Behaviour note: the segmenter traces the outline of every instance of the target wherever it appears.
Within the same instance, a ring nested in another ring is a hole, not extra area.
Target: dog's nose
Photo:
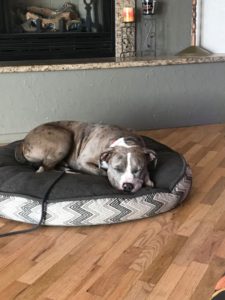
[[[123,183],[123,187],[122,185],[124,191],[129,192],[131,192],[132,191],[134,187],[132,183],[125,183],[127,182]]]

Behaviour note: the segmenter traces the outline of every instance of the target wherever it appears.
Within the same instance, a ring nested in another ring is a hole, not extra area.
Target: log
[[[40,7],[32,6],[27,7],[27,11],[31,13],[32,13],[42,16],[40,17],[48,18],[52,18],[56,16],[56,15],[63,14],[70,14],[70,20],[77,19],[78,17],[78,15],[76,11],[71,5],[67,6],[66,6],[60,10],[53,10],[48,8],[44,8]],[[65,19],[67,20],[66,17]]]
[[[52,17],[56,14],[56,11],[52,10],[48,8],[34,7],[36,6],[29,6],[28,8],[27,6],[27,11],[31,13],[37,14],[47,18]]]
[[[29,19],[33,20],[36,20],[40,18],[40,16],[36,14],[29,11],[25,14],[26,20],[31,20]]]
[[[59,30],[60,26],[60,22],[59,24],[60,18],[53,18],[49,19],[43,18],[41,20],[42,27],[45,28],[52,24],[53,24],[54,30]]]
[[[39,19],[44,20],[48,20],[48,23],[52,23],[52,20],[63,19],[67,21],[74,20],[76,19],[76,17],[74,13],[70,12],[64,12],[53,15],[55,16],[50,18],[45,18],[39,17],[41,16],[32,12],[28,11],[26,14],[26,20],[32,19],[36,20]]]
[[[74,17],[72,13],[70,12],[63,12],[55,15],[55,17],[47,18],[40,17],[40,15],[31,12],[27,12],[26,15],[26,20],[41,20],[41,24],[42,28],[46,28],[47,27],[51,24],[53,24],[54,30],[58,30],[60,26],[60,24],[59,24],[61,19],[64,19],[66,22],[74,20],[75,19],[71,19]]]
[[[69,28],[71,21],[75,21],[79,22],[80,21],[78,13],[76,11],[75,6],[68,2],[67,4],[67,2],[58,10],[53,10],[49,8],[40,7],[32,6],[28,6],[26,10],[27,11],[25,15],[24,16],[24,22],[22,25],[23,29],[28,32],[33,32],[37,27],[45,29],[52,31],[59,30],[61,25],[63,24],[59,21],[64,19],[65,23],[65,24],[69,24],[65,27]],[[40,20],[39,27],[36,22],[32,22],[38,20]]]

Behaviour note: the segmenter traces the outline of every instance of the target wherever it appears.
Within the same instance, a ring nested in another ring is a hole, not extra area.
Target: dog
[[[15,157],[18,162],[23,163],[29,162],[37,166],[37,172],[41,172],[53,169],[60,165],[75,171],[82,172],[89,174],[107,176],[109,181],[114,188],[127,192],[136,193],[143,185],[152,187],[155,186],[149,176],[148,166],[151,161],[156,165],[157,160],[156,153],[151,149],[146,148],[143,139],[131,130],[111,125],[93,123],[93,124],[76,121],[59,121],[44,124],[37,127],[30,131],[21,143],[15,148]]]

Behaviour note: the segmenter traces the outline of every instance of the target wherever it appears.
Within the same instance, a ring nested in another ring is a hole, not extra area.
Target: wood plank
[[[13,283],[8,286],[4,290],[0,292],[0,299],[4,299],[11,300],[17,299],[17,296],[27,288],[27,285],[23,283],[15,281]]]
[[[221,195],[225,188],[225,179],[224,177],[220,177],[216,182],[215,184],[210,190],[204,198],[202,202],[206,204],[210,204],[212,205],[216,202],[217,198]]]
[[[68,231],[58,238],[57,243],[53,246],[45,257],[22,276],[19,279],[19,281],[24,283],[31,284],[33,283],[44,274],[47,270],[53,266],[72,250],[79,242],[87,237],[84,235],[74,233],[73,235],[72,231]]]
[[[202,278],[205,274],[208,268],[208,264],[202,264],[195,261],[191,262],[186,271],[178,283],[174,290],[168,298],[168,300],[172,300],[177,299],[187,300],[190,299]]]
[[[173,263],[168,267],[168,268],[157,284],[153,290],[149,295],[147,299],[150,300],[156,299],[159,300],[167,300],[169,296],[175,288],[181,279],[187,268],[186,266],[177,265]],[[183,299],[181,298],[173,298],[176,299]]]
[[[215,284],[216,286],[216,281],[221,277],[224,272],[225,268],[225,259],[222,259],[216,256],[214,256],[210,262],[207,270],[190,298],[190,300],[205,299],[210,299],[214,290]]]
[[[211,223],[204,223],[202,222],[197,228],[184,245],[183,247],[178,254],[175,259],[174,262],[179,265],[183,265],[188,266],[194,259],[201,248],[204,242],[205,242],[209,235],[213,233],[213,224]]]
[[[184,245],[185,241],[186,242],[187,238],[180,236],[176,235],[171,237],[171,238],[161,250],[158,255],[148,267],[147,269],[143,270],[142,275],[140,278],[141,281],[147,282],[153,284],[151,285],[156,285],[157,283],[169,267],[180,250]]]
[[[210,205],[206,205],[201,203],[199,204],[196,203],[196,207],[192,210],[188,217],[181,225],[178,229],[177,232],[177,234],[188,237],[192,235],[194,231],[195,231],[210,209],[212,209]]]

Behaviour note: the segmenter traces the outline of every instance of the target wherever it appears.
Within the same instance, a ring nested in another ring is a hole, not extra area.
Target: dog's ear
[[[153,162],[154,164],[154,168],[156,167],[157,163],[157,155],[155,151],[151,149],[145,148],[143,148],[143,152],[146,154],[147,158],[147,159],[149,162]]]
[[[111,156],[113,152],[113,149],[109,148],[111,149],[108,149],[105,151],[101,153],[99,160],[99,168],[106,170],[108,169],[108,163]]]

